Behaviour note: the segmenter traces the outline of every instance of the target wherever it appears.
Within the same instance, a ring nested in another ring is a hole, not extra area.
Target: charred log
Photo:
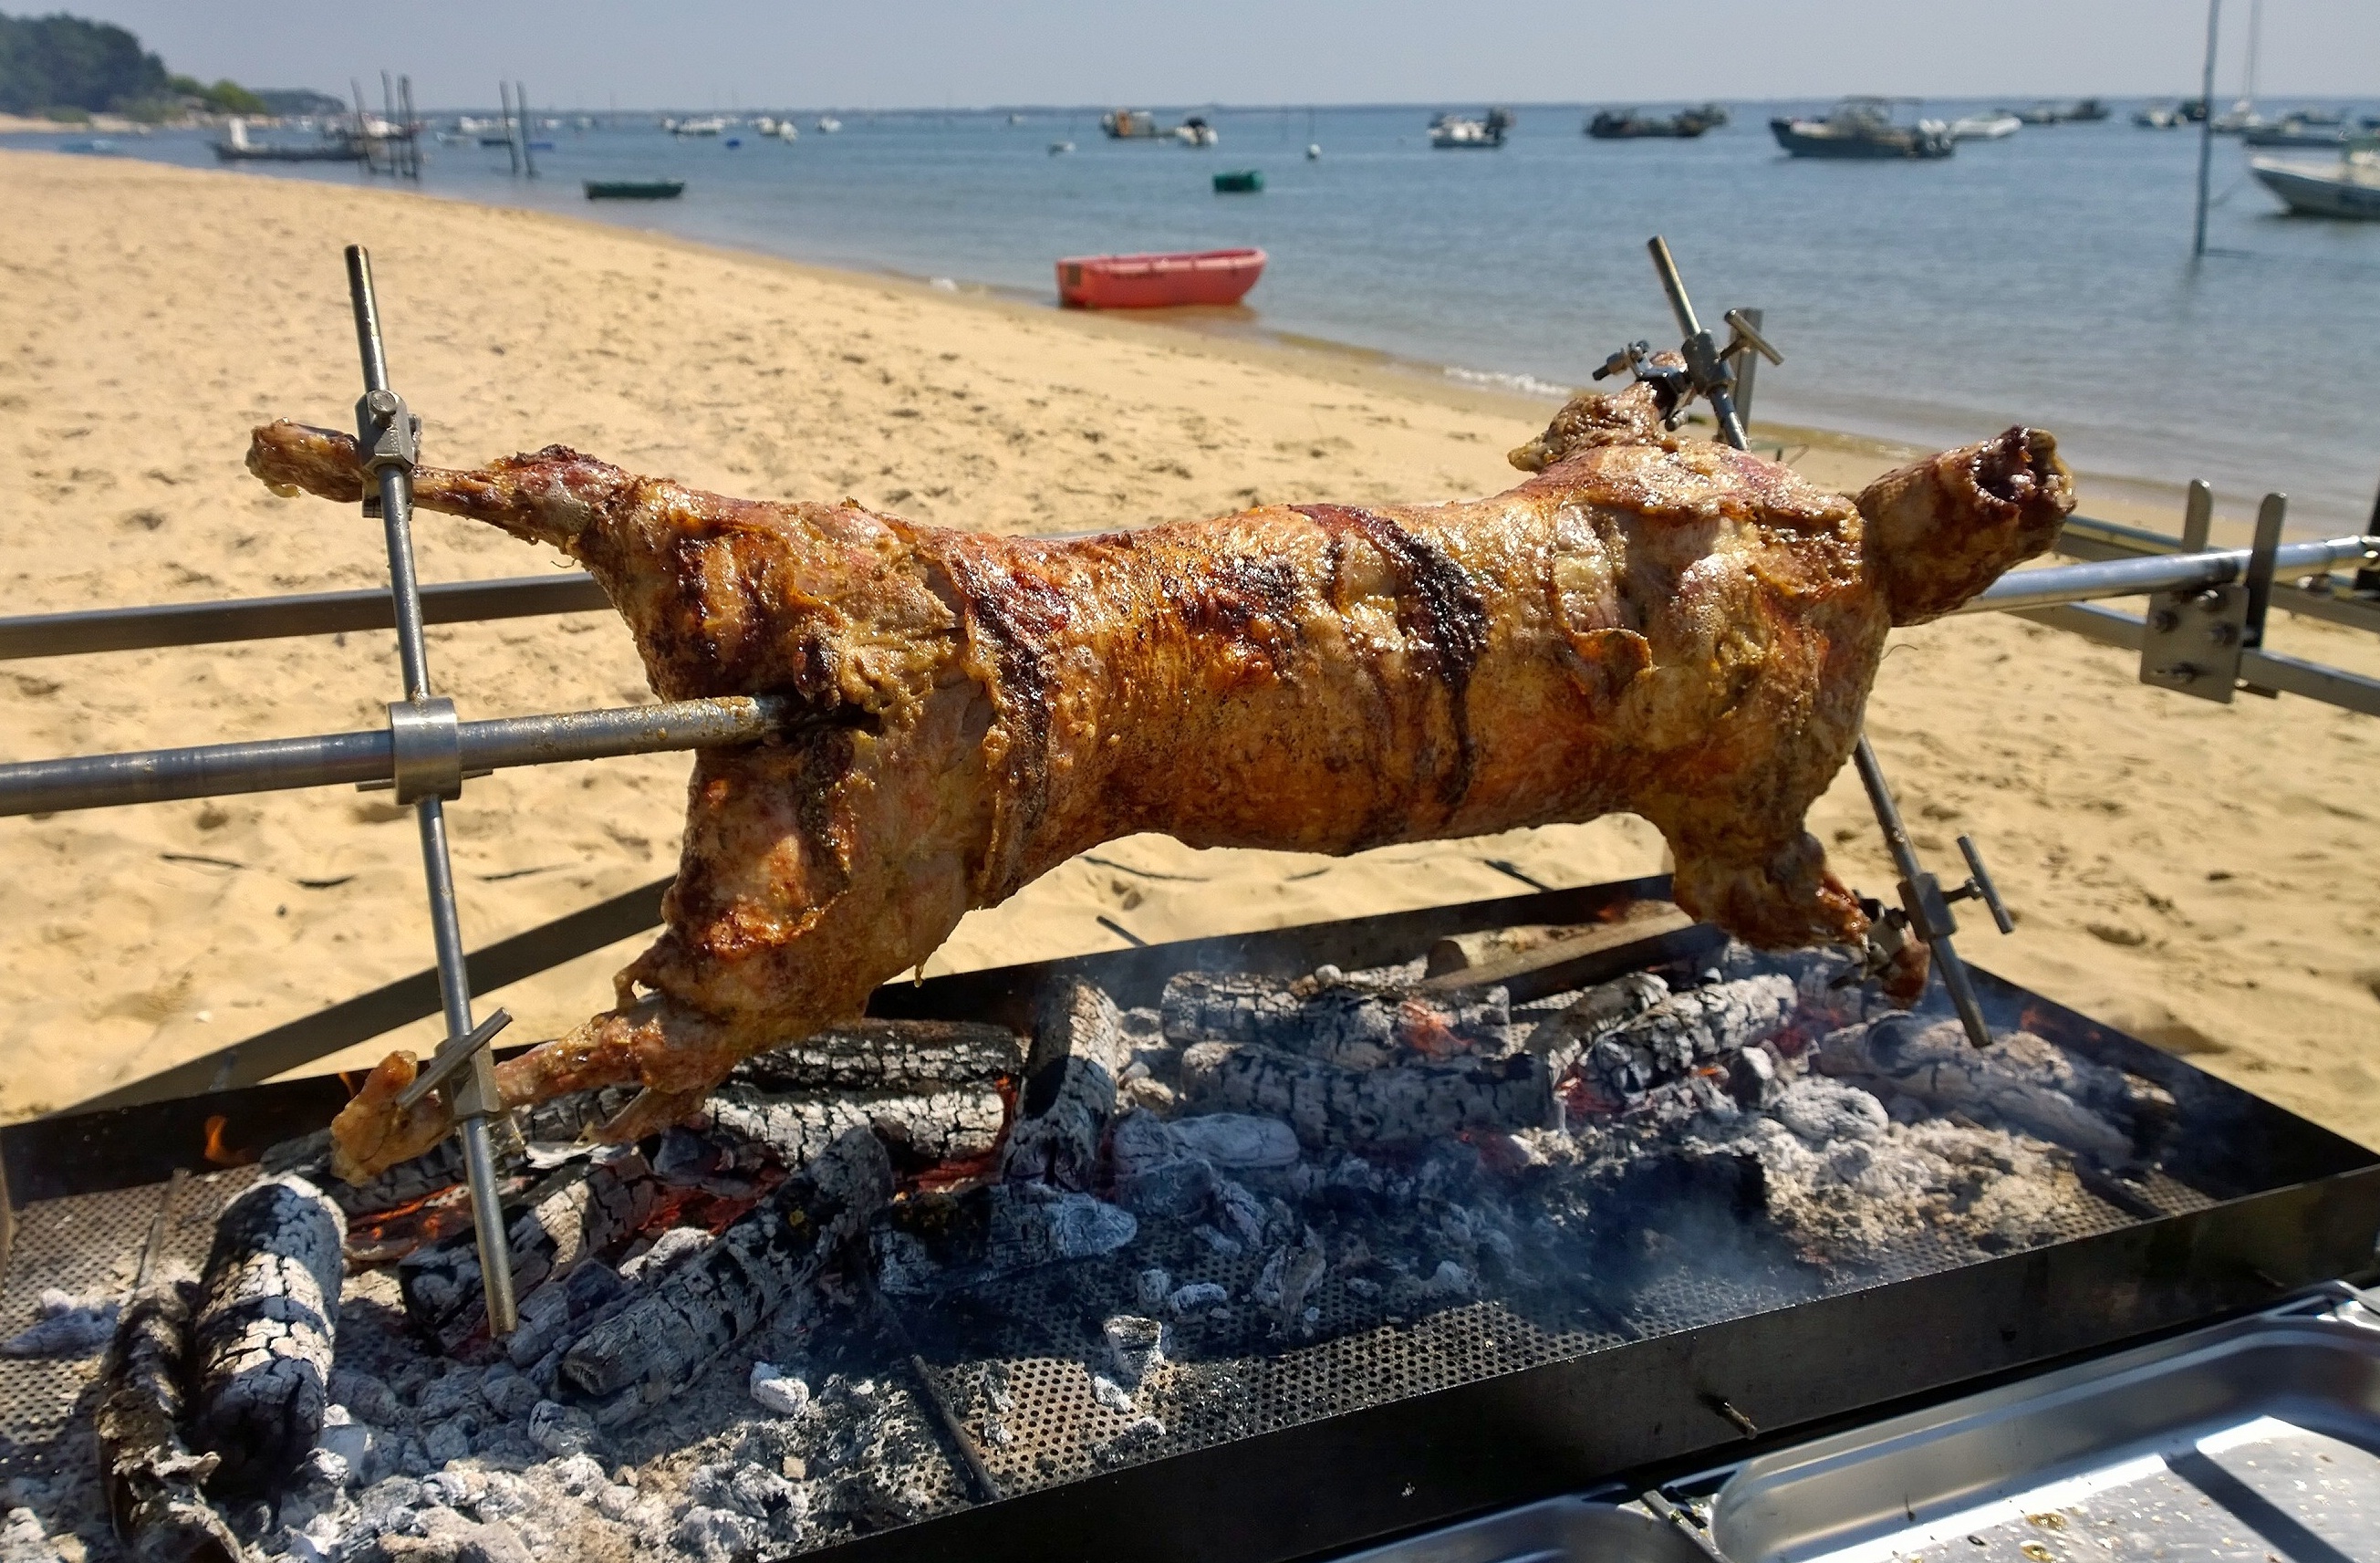
[[[345,1223],[338,1207],[310,1183],[293,1175],[261,1182],[232,1201],[218,1220],[192,1328],[192,1444],[220,1457],[210,1489],[237,1495],[264,1491],[294,1470],[318,1438],[324,1414],[341,1288]]]
[[[1001,1175],[1004,1180],[1041,1182],[1078,1191],[1091,1189],[1099,1181],[1100,1144],[1116,1104],[1117,1081],[1133,1056],[1117,1007],[1103,990],[1080,977],[1059,978],[1042,994],[1037,1007],[1034,1042],[1019,1117],[1002,1155]]]
[[[621,1312],[584,1333],[561,1360],[561,1382],[605,1423],[620,1422],[686,1386],[714,1357],[751,1333],[784,1302],[811,1285],[840,1247],[861,1230],[892,1196],[890,1160],[872,1133],[856,1130],[844,1135],[701,1252],[673,1271]]]
[[[729,1081],[771,1092],[858,1091],[915,1093],[941,1086],[986,1083],[1021,1074],[1027,1059],[1024,1040],[1007,1027],[973,1022],[870,1020],[842,1025],[743,1060],[729,1077]]]
[[[1524,1051],[1503,1059],[1397,1065],[1366,1070],[1255,1046],[1207,1042],[1187,1049],[1184,1061],[1184,1087],[1193,1108],[1269,1116],[1287,1121],[1304,1145],[1318,1148],[1417,1145],[1477,1130],[1512,1131],[1547,1126],[1553,1112],[1549,1080],[1541,1058]]]
[[[1794,1014],[1799,994],[1793,979],[1777,973],[1720,982],[1670,995],[1602,1032],[1584,1047],[1576,1068],[1606,1105],[1623,1105],[1667,1082],[1682,1079],[1703,1068],[1720,1066],[1731,1056],[1775,1035]],[[1607,1002],[1624,1008],[1633,998],[1624,992]],[[1598,995],[1591,995],[1573,1009],[1595,1006]],[[1550,1024],[1568,1022],[1568,1014]]]
[[[888,1292],[913,1295],[968,1285],[1048,1264],[1084,1260],[1113,1252],[1134,1239],[1139,1226],[1132,1212],[1088,1195],[1030,1183],[994,1183],[954,1195],[931,1193],[902,1202],[872,1236],[879,1284]]]
[[[732,1082],[714,1092],[705,1104],[706,1134],[729,1158],[721,1170],[748,1170],[764,1163],[795,1168],[823,1153],[835,1140],[855,1128],[868,1129],[883,1142],[898,1165],[922,1166],[987,1155],[996,1147],[1007,1111],[999,1092],[987,1084],[924,1089],[913,1093],[778,1093]]]
[[[1166,1037],[1179,1046],[1210,1041],[1248,1044],[1358,1068],[1380,1067],[1407,1053],[1434,1057],[1500,1049],[1510,1019],[1508,995],[1501,987],[1457,995],[1426,995],[1403,986],[1309,977],[1292,983],[1254,976],[1193,971],[1177,975],[1165,985],[1160,1007]]]
[[[516,1289],[524,1296],[571,1273],[580,1263],[630,1240],[651,1219],[660,1188],[645,1157],[631,1152],[568,1170],[509,1227],[510,1261]],[[451,1353],[487,1330],[484,1280],[473,1235],[467,1231],[435,1246],[408,1254],[398,1265],[398,1279],[409,1319]]]
[[[1461,945],[1433,948],[1430,973],[1420,985],[1423,992],[1449,996],[1494,985],[1504,987],[1515,1004],[1605,983],[1632,971],[1717,951],[1729,943],[1717,927],[1698,923],[1668,901],[1632,902],[1616,920],[1565,933],[1564,936],[1495,954],[1484,940],[1479,946],[1483,959],[1460,966],[1453,964],[1456,955],[1469,956]]]
[[[126,1304],[102,1365],[100,1398],[93,1417],[101,1479],[114,1532],[137,1563],[233,1563],[243,1556],[238,1543],[200,1490],[221,1463],[217,1454],[193,1454],[183,1441],[180,1426],[185,1411],[193,1288],[185,1281],[140,1287]]]
[[[2175,1101],[2164,1088],[2132,1075],[2076,1056],[2027,1032],[2007,1033],[1987,1049],[1973,1048],[1956,1021],[1929,1022],[1913,1016],[1897,1015],[1830,1033],[1819,1045],[1813,1066],[1823,1073],[1864,1083],[1884,1096],[1905,1095],[1937,1112],[1959,1112],[1984,1121],[1997,1121],[2112,1164],[2127,1161],[2152,1142],[2173,1117]]]

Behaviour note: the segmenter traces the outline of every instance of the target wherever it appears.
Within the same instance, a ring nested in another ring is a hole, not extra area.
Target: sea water
[[[2035,127],[1937,162],[1842,163],[1786,159],[1767,128],[1770,114],[1823,110],[1822,104],[1736,104],[1733,123],[1695,140],[1593,141],[1581,134],[1585,107],[1524,104],[1509,144],[1488,152],[1431,149],[1427,106],[1201,110],[1221,133],[1218,148],[1105,140],[1096,109],[843,115],[840,134],[819,134],[806,114],[799,140],[672,138],[650,120],[552,131],[535,180],[514,177],[503,147],[425,143],[428,191],[555,211],[808,261],[988,286],[1055,303],[1051,263],[1060,255],[1257,244],[1271,261],[1245,309],[1204,321],[1208,327],[1326,339],[1390,354],[1423,373],[1480,377],[1526,389],[1574,386],[1632,338],[1673,346],[1677,336],[1645,251],[1649,234],[1667,236],[1707,325],[1730,306],[1758,306],[1786,363],[1760,372],[1755,417],[1924,446],[1967,442],[2020,421],[2055,429],[2078,470],[2174,492],[2192,476],[2210,479],[2225,514],[2247,515],[2268,489],[2289,494],[2293,531],[2356,530],[2370,519],[2380,473],[2380,225],[2288,217],[2250,177],[2237,140],[2216,142],[2208,257],[2191,258],[2198,134],[2138,129],[2122,104],[2107,122]],[[685,197],[663,202],[588,202],[582,179],[682,177]],[[168,133],[115,142],[135,156],[212,166],[207,136]],[[258,175],[357,182],[369,177],[347,165],[247,165]],[[1261,195],[1214,194],[1214,171],[1254,167],[1266,177]],[[1992,104],[1936,103],[1925,111],[1949,118]]]

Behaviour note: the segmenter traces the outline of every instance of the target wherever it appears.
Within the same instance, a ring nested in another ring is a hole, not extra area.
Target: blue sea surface
[[[2380,225],[2287,217],[2250,176],[2236,140],[2216,141],[2209,257],[2190,257],[2198,134],[2138,129],[2125,104],[2105,123],[2034,127],[1936,163],[1828,163],[1784,158],[1766,121],[1822,104],[1736,104],[1734,123],[1696,140],[1590,141],[1581,106],[1524,105],[1511,142],[1492,153],[1432,150],[1426,107],[1201,110],[1221,133],[1218,148],[1106,140],[1093,109],[851,114],[832,136],[804,114],[799,140],[673,139],[650,121],[552,132],[535,180],[514,177],[504,148],[430,144],[422,189],[442,195],[563,212],[810,262],[987,285],[1055,301],[1051,263],[1059,255],[1256,244],[1271,256],[1264,279],[1226,327],[1332,339],[1441,371],[1572,386],[1630,338],[1676,338],[1644,250],[1648,234],[1666,235],[1709,324],[1730,305],[1759,306],[1787,363],[1760,374],[1762,417],[1926,445],[1964,442],[2020,421],[2055,429],[2078,470],[2172,488],[2197,475],[2214,481],[2224,514],[2245,514],[2266,489],[2290,494],[2292,530],[2350,531],[2370,519],[2380,473]],[[581,180],[664,177],[688,183],[674,202],[588,202]],[[131,156],[212,167],[207,137],[168,133],[114,140]],[[247,165],[255,175],[359,182],[351,166]],[[1261,195],[1216,195],[1212,173],[1253,166],[1266,177]],[[1992,104],[1933,103],[1925,112],[1949,117]],[[5,137],[0,145],[56,146],[52,137]]]

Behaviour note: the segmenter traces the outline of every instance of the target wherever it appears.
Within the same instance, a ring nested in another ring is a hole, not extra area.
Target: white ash
[[[757,1360],[752,1365],[747,1380],[747,1392],[754,1402],[775,1416],[796,1417],[806,1413],[812,1402],[808,1385],[797,1375],[785,1373],[775,1364]]]
[[[1231,1113],[1216,1113],[1182,1118],[1172,1125],[1175,1137],[1188,1151],[1220,1169],[1281,1168],[1299,1160],[1299,1142],[1289,1125],[1278,1118]]]
[[[1988,1049],[1974,1049],[1957,1021],[1927,1022],[1910,1016],[1893,1016],[1868,1025],[1832,1032],[1819,1044],[1813,1066],[1824,1073],[1864,1081],[1910,1097],[1937,1113],[1958,1112],[1981,1121],[2006,1125],[2116,1164],[2130,1160],[2143,1133],[2164,1124],[2175,1110],[2172,1095],[2154,1083],[2077,1056],[2022,1030],[2000,1035]]]
[[[35,1323],[0,1342],[0,1358],[82,1358],[95,1355],[105,1346],[114,1330],[121,1304],[115,1296],[100,1294],[81,1298],[58,1288],[45,1288],[38,1294]]]
[[[2031,1137],[1938,1121],[1894,1124],[1870,1093],[1828,1080],[1803,1080],[1785,1093],[1772,1116],[1751,1116],[1699,1145],[1752,1157],[1760,1166],[1767,1217],[1810,1258],[1820,1263],[1876,1261],[1922,1232],[1993,1253],[2033,1246],[2056,1239],[2061,1223],[2085,1198],[2070,1153]]]

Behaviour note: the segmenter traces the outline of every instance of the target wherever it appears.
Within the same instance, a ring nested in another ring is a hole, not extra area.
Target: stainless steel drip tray
[[[1757,1459],[1671,1491],[1708,1495],[1693,1506],[1707,1520],[1709,1538],[1731,1563],[1879,1563],[1888,1559],[1959,1559],[1962,1563],[2063,1563],[2063,1559],[2260,1560],[2320,1563],[2380,1557],[2380,1320],[2341,1288],[2330,1295],[2038,1377]]]

